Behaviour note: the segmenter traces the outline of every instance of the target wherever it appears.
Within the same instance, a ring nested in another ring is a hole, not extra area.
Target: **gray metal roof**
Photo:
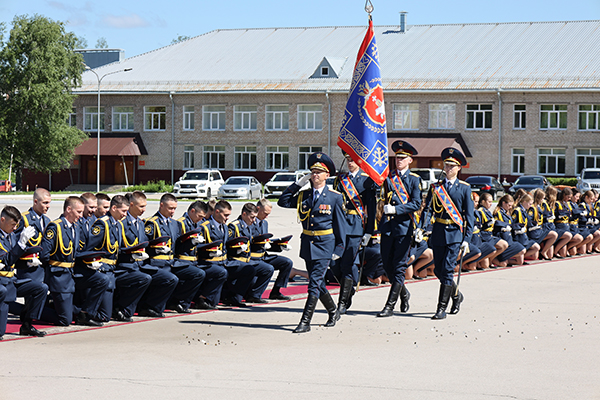
[[[383,82],[386,90],[491,90],[496,88],[526,90],[535,89],[587,89],[600,87],[600,21],[551,22],[424,25],[412,25],[402,34],[397,26],[376,26],[375,32],[380,58]],[[102,92],[135,92],[274,91],[348,91],[357,52],[367,27],[355,27],[280,28],[217,30],[181,42],[95,69],[100,76],[111,71],[128,68],[134,70],[105,77],[102,83]],[[325,56],[330,60],[348,59],[337,72],[338,78],[310,78]],[[89,71],[83,74],[84,84],[76,92],[96,92],[97,78]]]

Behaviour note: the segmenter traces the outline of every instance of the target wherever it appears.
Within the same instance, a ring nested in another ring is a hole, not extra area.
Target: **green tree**
[[[85,49],[88,47],[88,43],[86,38],[84,37],[76,37],[75,49]]]
[[[177,38],[172,40],[171,44],[175,44],[189,39],[191,38],[190,36],[178,35],[178,37]]]
[[[14,169],[19,173],[22,167],[42,172],[57,171],[67,168],[74,156],[74,149],[87,137],[83,132],[67,124],[68,115],[72,110],[74,96],[71,89],[81,84],[81,75],[84,69],[82,56],[73,51],[76,46],[77,38],[74,34],[66,31],[63,23],[51,20],[39,15],[31,16],[16,16],[7,41],[0,44],[0,167],[5,167],[12,161]]]
[[[108,48],[108,44],[106,38],[102,37],[98,39],[96,45],[96,49],[104,49]]]

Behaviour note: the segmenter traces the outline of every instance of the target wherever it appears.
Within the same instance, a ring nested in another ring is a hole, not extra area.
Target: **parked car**
[[[287,187],[310,172],[311,171],[297,171],[295,172],[279,172],[274,175],[265,185],[264,190],[264,197],[280,196]],[[303,186],[302,190],[308,188],[310,184]]]
[[[330,176],[330,177],[326,179],[326,184],[329,190],[333,190],[334,188],[334,182],[336,178],[336,176]]]
[[[479,194],[486,192],[492,195],[493,201],[505,194],[504,188],[496,178],[488,176],[469,176],[465,181],[470,184],[472,191]]]
[[[421,191],[428,191],[431,184],[437,182],[441,175],[442,170],[435,168],[411,168],[410,171],[415,173],[421,177],[421,188],[420,186]]]
[[[174,195],[179,198],[186,197],[200,197],[209,199],[217,195],[219,188],[225,183],[219,170],[213,169],[203,169],[201,170],[191,170],[186,172],[174,186]]]
[[[16,184],[14,183],[10,183],[10,187],[7,187],[7,181],[5,180],[0,180],[0,192],[16,191]]]
[[[518,190],[522,188],[528,192],[538,188],[544,190],[550,185],[548,181],[545,177],[538,175],[526,175],[518,178],[512,186],[508,190],[509,194],[513,195]]]
[[[232,176],[227,179],[223,185],[219,188],[217,197],[220,199],[246,199],[250,200],[255,199],[260,199],[262,196],[262,185],[256,178],[249,176]]]
[[[600,168],[584,168],[581,172],[577,179],[577,186],[576,184],[577,189],[583,192],[593,189],[600,189]]]

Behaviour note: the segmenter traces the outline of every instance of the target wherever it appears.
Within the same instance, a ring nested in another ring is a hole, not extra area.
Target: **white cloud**
[[[144,19],[138,15],[134,13],[134,14],[120,16],[110,15],[105,16],[102,21],[109,26],[116,28],[135,28],[144,27],[150,25],[149,22]]]

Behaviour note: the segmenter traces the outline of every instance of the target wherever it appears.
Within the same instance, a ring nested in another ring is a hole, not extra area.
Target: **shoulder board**
[[[412,172],[409,172],[409,174],[418,178],[422,178],[417,174]]]
[[[341,194],[339,191],[333,189],[329,189],[330,192],[338,194],[342,195]]]
[[[57,225],[62,223],[62,219],[58,218],[59,219],[56,219],[50,222],[52,223],[57,224]]]
[[[362,171],[361,176],[367,176],[368,178],[369,175],[363,172]]]
[[[183,222],[185,221],[185,217],[183,216],[179,218],[178,217],[177,221],[182,222]]]
[[[205,227],[206,226],[211,222],[208,220],[205,221],[200,224],[200,225]]]
[[[470,186],[470,184],[468,182],[460,180],[458,180],[458,182],[465,185]]]
[[[241,222],[239,220],[236,220],[232,221],[229,223],[227,224],[230,225],[237,225]]]
[[[22,212],[21,214],[23,217],[29,215],[30,213],[30,211],[24,211],[26,212]]]
[[[156,215],[152,217],[147,219],[146,222],[156,221],[158,217],[157,215]]]
[[[110,218],[108,217],[110,216],[106,215],[100,218],[99,219],[99,220],[106,221]]]

